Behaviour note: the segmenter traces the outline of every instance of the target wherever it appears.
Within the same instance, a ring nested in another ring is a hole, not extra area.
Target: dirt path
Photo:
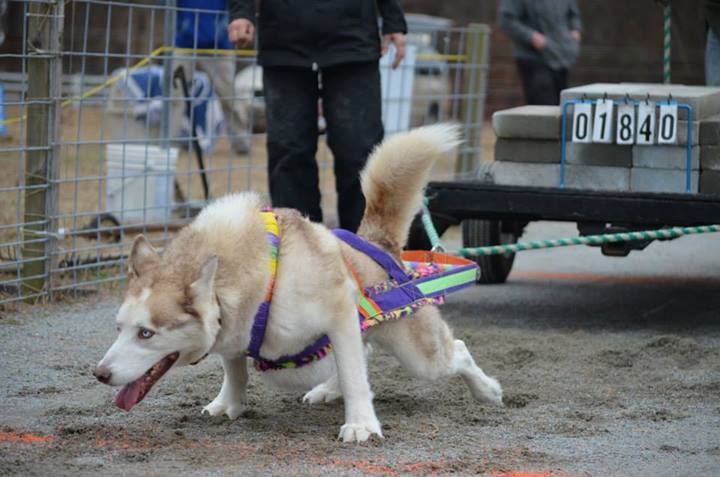
[[[552,471],[596,475],[604,467],[610,475],[650,475],[644,471],[654,469],[658,475],[679,475],[676,465],[692,466],[695,475],[713,475],[720,460],[720,333],[663,333],[619,328],[590,330],[490,324],[479,329],[468,326],[469,305],[447,305],[450,317],[466,316],[456,320],[456,333],[465,339],[484,369],[500,378],[506,390],[506,409],[496,409],[475,404],[459,380],[427,385],[411,380],[380,352],[373,358],[372,375],[376,406],[387,439],[362,446],[342,445],[334,439],[343,417],[341,403],[309,407],[298,402],[298,397],[267,389],[254,379],[250,389],[250,407],[236,422],[199,415],[201,407],[213,398],[221,381],[220,367],[213,360],[170,376],[133,412],[127,415],[112,406],[113,391],[93,382],[89,372],[111,339],[113,306],[92,305],[47,311],[41,316],[5,318],[0,326],[2,350],[2,415],[0,419],[0,475],[15,474],[169,474],[316,475],[491,474],[521,470]]]
[[[482,287],[459,295],[443,308],[457,335],[466,340],[480,365],[504,384],[506,408],[493,408],[475,404],[459,379],[426,385],[410,379],[389,357],[378,352],[372,356],[371,377],[377,411],[386,439],[363,445],[344,445],[334,440],[343,418],[342,403],[309,407],[299,402],[299,396],[270,390],[251,375],[249,409],[235,422],[200,415],[201,408],[215,396],[222,380],[220,365],[214,359],[169,374],[131,414],[112,406],[114,391],[93,381],[90,372],[114,337],[115,296],[89,303],[30,310],[0,318],[0,475],[380,475],[468,475],[519,476],[521,471],[555,475],[642,476],[720,475],[720,276],[667,278],[667,270],[656,267],[658,276],[629,276],[620,269],[597,276],[571,274],[579,259],[570,255],[565,266],[559,258],[553,274],[532,270],[532,263],[521,262],[512,282],[500,287]],[[643,259],[666,262],[672,258],[660,245]],[[580,259],[595,260],[597,250],[580,251]],[[698,243],[707,253],[709,244]]]

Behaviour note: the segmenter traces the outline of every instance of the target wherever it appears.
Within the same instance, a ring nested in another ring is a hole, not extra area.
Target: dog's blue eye
[[[138,332],[138,337],[141,339],[148,339],[153,337],[155,333],[155,332],[145,328],[140,328]]]

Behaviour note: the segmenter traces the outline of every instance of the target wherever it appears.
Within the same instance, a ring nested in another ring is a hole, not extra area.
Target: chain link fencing
[[[204,14],[225,21],[218,11],[178,9],[173,2],[149,2],[8,0],[5,41],[0,49],[0,310],[19,302],[88,294],[112,288],[125,278],[124,262],[133,236],[143,232],[159,249],[209,201],[233,191],[252,190],[267,194],[267,182],[262,69],[256,63],[254,50],[174,46],[180,14],[199,23]],[[437,166],[433,178],[471,177],[479,159],[488,68],[489,28],[483,24],[456,29],[448,20],[409,14],[408,57],[397,70],[390,70],[388,58],[381,62],[384,122],[387,135],[425,124],[448,120],[462,124],[466,141],[456,157]],[[336,225],[332,156],[321,132],[317,154],[323,205],[329,225]],[[317,106],[320,131],[324,128],[321,103]]]

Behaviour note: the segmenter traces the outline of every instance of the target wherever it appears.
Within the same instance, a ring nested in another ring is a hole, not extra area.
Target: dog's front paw
[[[502,387],[499,382],[494,378],[487,376],[483,374],[464,377],[474,397],[480,401],[492,404],[503,407],[502,399],[503,395]]]
[[[494,378],[489,378],[488,382],[485,388],[485,400],[489,402],[498,406],[504,406],[502,398],[503,398],[503,392],[501,386],[498,381]]]
[[[345,442],[366,442],[373,433],[383,439],[379,421],[375,420],[374,422],[364,423],[346,423],[341,427],[338,438]]]
[[[475,379],[470,384],[471,390],[476,399],[491,404],[502,407],[504,406],[502,399],[503,393],[501,386],[495,378],[485,376],[481,379]]]
[[[341,392],[333,386],[331,386],[326,383],[321,383],[304,395],[303,400],[304,403],[312,404],[323,403],[323,402],[328,403],[342,397]]]
[[[245,405],[242,400],[232,401],[225,399],[219,396],[202,409],[203,414],[207,413],[211,416],[219,416],[225,414],[232,420],[236,419],[245,409]]]

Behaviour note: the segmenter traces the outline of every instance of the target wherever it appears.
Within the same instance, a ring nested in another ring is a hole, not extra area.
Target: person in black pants
[[[558,105],[561,91],[567,87],[569,69],[576,61],[579,53],[582,29],[580,11],[575,0],[502,0],[498,12],[498,22],[502,30],[511,37],[514,43],[514,52],[522,82],[527,104]]]
[[[382,140],[381,97],[378,60],[393,42],[397,50],[393,66],[397,66],[404,56],[406,24],[402,10],[397,0],[261,0],[258,18],[259,62],[262,66],[267,122],[268,171],[270,192],[273,206],[296,208],[314,221],[322,221],[318,172],[315,156],[318,136],[318,99],[322,98],[324,115],[327,123],[327,142],[333,154],[340,227],[355,232],[361,221],[365,206],[359,179],[359,174],[374,146]],[[229,0],[231,22],[229,28],[229,39],[241,47],[254,41],[255,0]],[[382,19],[382,44],[377,20],[378,12]]]

